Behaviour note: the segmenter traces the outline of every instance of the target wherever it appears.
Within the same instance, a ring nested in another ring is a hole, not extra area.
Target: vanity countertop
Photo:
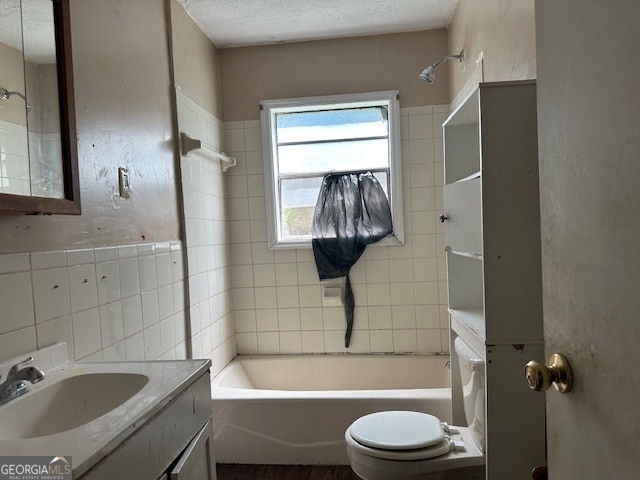
[[[72,376],[111,373],[137,374],[146,376],[149,380],[136,394],[104,415],[72,429],[41,437],[0,440],[0,453],[4,455],[55,456],[72,456],[74,478],[78,477],[111,452],[146,422],[162,410],[205,373],[211,366],[210,360],[195,360],[81,363],[72,363],[64,362],[51,366],[67,355],[51,351],[42,356],[35,352],[33,365],[40,367],[45,371],[45,379],[37,384],[28,384],[30,392],[0,407],[0,417],[10,411],[7,407],[14,402],[18,402],[55,383]],[[50,357],[56,357],[56,361],[52,362]],[[42,363],[38,364],[39,356]]]

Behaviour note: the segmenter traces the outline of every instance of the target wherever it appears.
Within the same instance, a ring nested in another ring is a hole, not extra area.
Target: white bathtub
[[[238,356],[212,382],[215,461],[223,463],[274,464],[311,464],[348,465],[344,432],[353,421],[366,414],[386,410],[412,410],[430,413],[450,422],[451,410],[451,397],[449,372],[445,367],[447,356],[397,355],[338,355],[323,355]]]

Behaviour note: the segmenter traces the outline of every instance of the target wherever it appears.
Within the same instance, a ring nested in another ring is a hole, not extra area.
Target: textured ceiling
[[[379,34],[426,30],[446,27],[452,18],[459,0],[178,0],[208,37],[219,47],[231,47]]]

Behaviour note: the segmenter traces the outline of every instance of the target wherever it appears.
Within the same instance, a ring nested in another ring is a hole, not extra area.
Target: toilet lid
[[[445,438],[440,420],[435,416],[419,412],[403,411],[386,411],[371,414],[361,417],[352,424],[349,430],[352,438],[362,445],[373,448],[388,450],[409,450],[422,449],[442,443]]]

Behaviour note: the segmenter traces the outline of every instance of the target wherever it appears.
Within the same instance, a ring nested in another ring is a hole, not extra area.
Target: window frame
[[[260,105],[266,205],[267,215],[268,245],[270,249],[311,248],[311,239],[299,240],[285,240],[280,238],[280,201],[277,162],[275,157],[278,146],[275,132],[276,126],[276,114],[283,113],[313,111],[321,109],[365,107],[385,105],[388,109],[388,142],[389,170],[388,193],[393,222],[393,233],[374,245],[387,246],[404,244],[403,200],[401,154],[399,90],[373,92],[283,99],[263,100]],[[333,173],[328,170],[325,174]]]

